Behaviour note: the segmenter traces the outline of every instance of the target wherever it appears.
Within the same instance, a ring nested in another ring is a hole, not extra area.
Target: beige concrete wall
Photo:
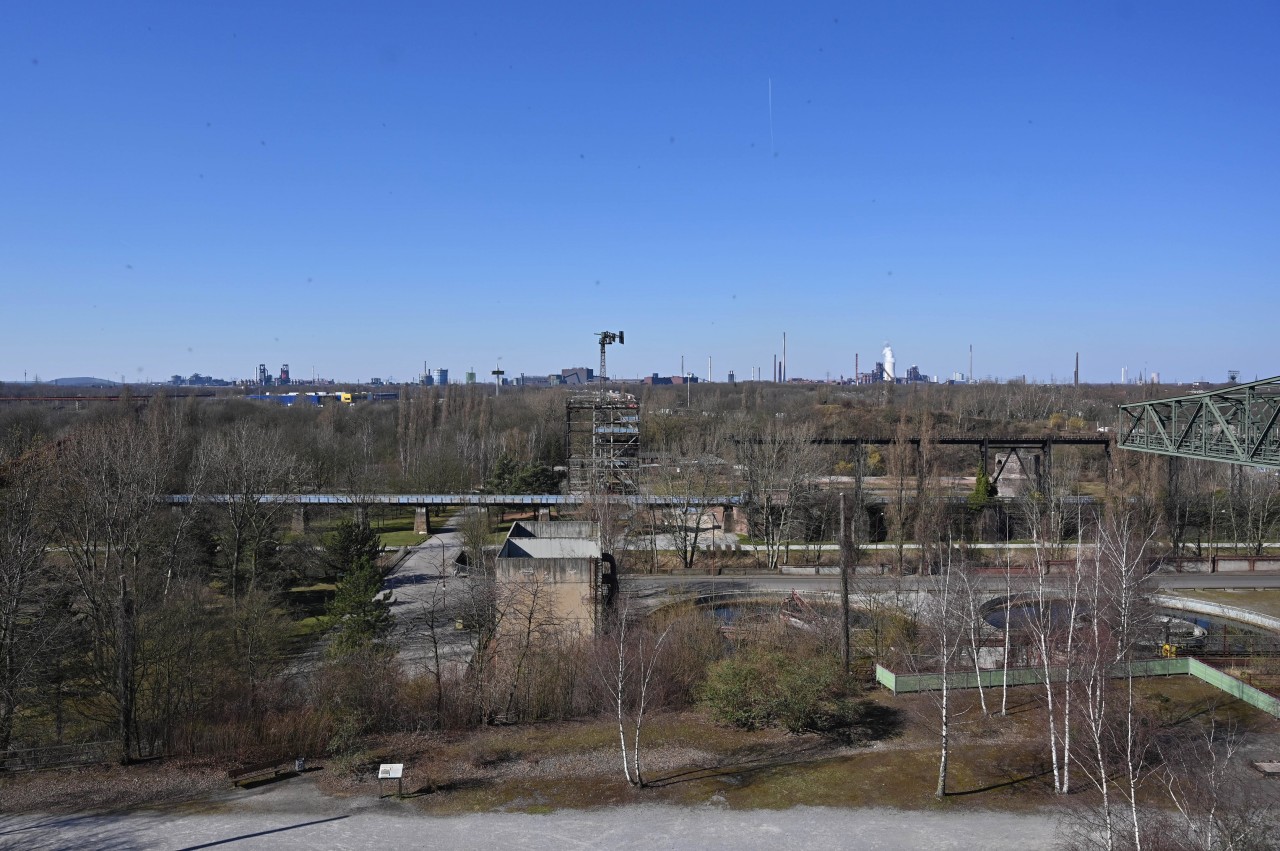
[[[592,616],[592,588],[598,563],[591,559],[554,559],[498,558],[495,569],[500,603],[515,613],[515,617],[505,617],[500,632],[524,627],[530,614],[540,623],[583,635],[590,635],[593,629]]]

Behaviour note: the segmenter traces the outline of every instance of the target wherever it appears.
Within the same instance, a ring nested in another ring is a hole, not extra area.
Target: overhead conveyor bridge
[[[1117,444],[1120,448],[1192,459],[1210,460],[1280,469],[1280,376],[1206,392],[1121,406]]]

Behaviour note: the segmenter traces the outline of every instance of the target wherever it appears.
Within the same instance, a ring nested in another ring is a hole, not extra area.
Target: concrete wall
[[[1161,563],[1166,568],[1171,568],[1178,573],[1226,573],[1268,571],[1280,571],[1280,556],[1233,556],[1164,558]]]
[[[531,613],[539,624],[552,625],[583,635],[590,635],[593,629],[592,591],[598,560],[582,558],[543,559],[521,558],[498,558],[495,567],[500,603],[510,608],[515,617],[504,618],[500,632],[522,629],[526,616]]]

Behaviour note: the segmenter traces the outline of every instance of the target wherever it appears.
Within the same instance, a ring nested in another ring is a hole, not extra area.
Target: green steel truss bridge
[[[1210,460],[1280,469],[1280,376],[1250,383],[1231,386],[1214,391],[1120,406],[1120,420],[1117,444],[1120,448],[1162,454],[1182,458]]]

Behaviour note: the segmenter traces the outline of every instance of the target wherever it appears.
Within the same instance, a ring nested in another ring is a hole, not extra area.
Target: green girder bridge
[[[1210,460],[1280,469],[1280,376],[1207,392],[1120,406],[1120,420],[1117,444],[1120,448],[1161,454],[1183,458]]]

